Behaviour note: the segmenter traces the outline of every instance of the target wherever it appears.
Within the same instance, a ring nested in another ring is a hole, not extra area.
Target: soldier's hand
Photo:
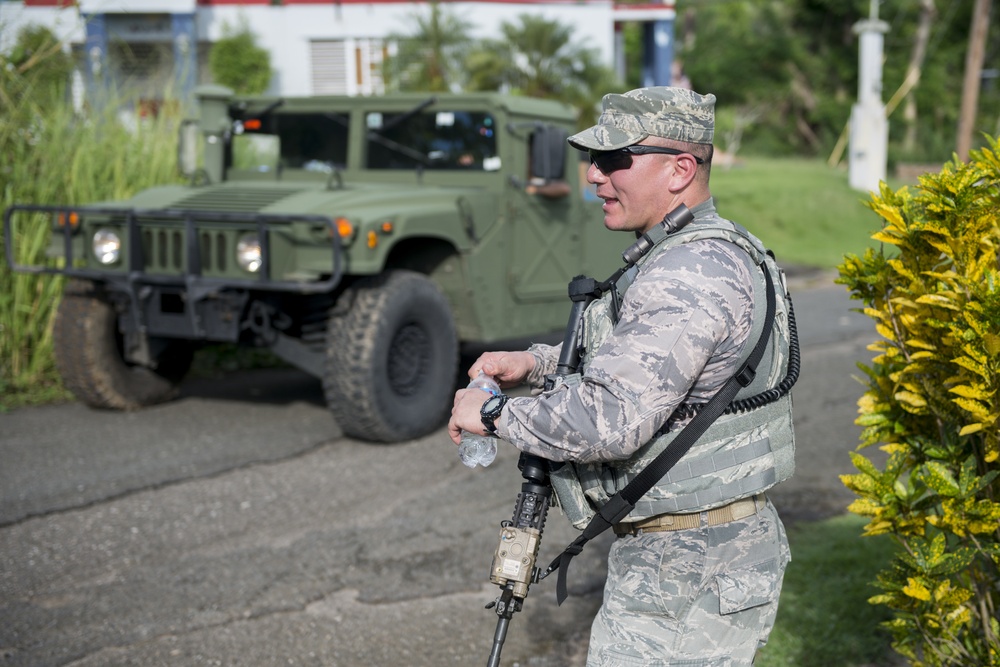
[[[469,370],[469,378],[476,378],[480,371],[494,378],[501,388],[509,388],[521,384],[535,367],[535,357],[529,353],[524,351],[507,351],[503,352],[486,352],[479,357]]]
[[[456,392],[451,415],[448,425],[448,435],[457,446],[461,441],[461,434],[463,430],[479,435],[486,435],[486,430],[481,417],[481,407],[489,397],[489,394],[479,389],[461,389]]]

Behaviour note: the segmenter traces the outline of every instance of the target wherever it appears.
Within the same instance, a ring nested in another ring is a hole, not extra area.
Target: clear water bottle
[[[463,430],[459,447],[459,455],[462,463],[473,469],[478,465],[485,467],[491,464],[495,459],[497,451],[496,445],[497,439],[491,436],[484,436],[464,431]],[[492,395],[499,395],[500,387],[492,377],[480,372],[478,376],[469,383],[468,388],[475,388],[480,389]]]

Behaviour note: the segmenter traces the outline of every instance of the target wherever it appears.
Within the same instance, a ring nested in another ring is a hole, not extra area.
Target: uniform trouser
[[[773,626],[784,570],[791,557],[784,529],[770,500],[758,514],[722,525],[684,530],[646,533],[617,539],[611,546],[603,603],[593,624],[587,666],[592,667],[709,667],[751,666],[757,649],[764,645]]]

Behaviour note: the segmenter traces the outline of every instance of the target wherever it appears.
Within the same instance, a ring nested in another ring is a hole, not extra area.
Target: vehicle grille
[[[154,217],[139,217],[144,270],[148,272],[176,274],[187,272],[188,264],[184,228],[179,225],[180,219],[158,219]],[[260,188],[220,191],[211,190],[197,193],[179,202],[173,210],[223,214],[227,219],[242,214],[253,214],[295,193],[287,189]],[[243,227],[235,226],[232,220],[220,224],[219,220],[210,221],[196,221],[198,242],[200,253],[200,273],[209,276],[221,276],[231,272],[242,273],[235,265],[235,246],[240,234],[254,229],[252,222]]]
[[[185,248],[183,229],[156,229],[144,228],[141,233],[144,268],[148,271],[157,272],[184,272],[187,267],[187,254]],[[215,231],[202,231],[198,233],[201,268],[201,272],[207,274],[227,272],[235,260],[232,255],[235,244],[234,236],[231,232]]]

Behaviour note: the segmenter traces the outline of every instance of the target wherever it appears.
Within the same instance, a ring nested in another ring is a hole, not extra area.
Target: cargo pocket
[[[783,566],[776,558],[764,562],[715,576],[720,602],[720,614],[725,615],[735,613],[777,601],[780,591]]]

